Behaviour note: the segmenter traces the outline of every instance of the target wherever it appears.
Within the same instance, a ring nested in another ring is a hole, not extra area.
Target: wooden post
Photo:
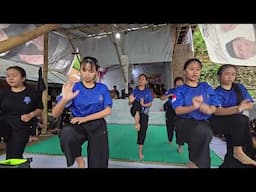
[[[173,74],[171,75],[170,76],[170,84],[173,89],[175,85],[173,84],[174,80],[175,73],[174,66],[174,60],[176,48],[178,40],[178,36],[180,32],[181,28],[181,26],[179,25],[170,25],[170,30],[171,34],[170,34],[172,38],[174,35],[174,40],[172,45],[173,47],[171,58],[170,69],[170,74]],[[175,29],[177,26],[177,30]]]
[[[47,130],[48,120],[48,39],[49,37],[47,32],[45,35],[44,33],[44,56],[43,73],[43,77],[46,87],[46,88],[43,92],[42,100],[43,102],[44,107],[42,117],[43,115],[43,125],[42,134],[46,134]]]
[[[46,24],[31,30],[23,33],[23,34],[12,37],[9,37],[9,38],[5,40],[0,42],[0,53],[2,53],[9,50],[14,48],[25,43],[26,42],[36,38],[39,36],[49,32],[53,30],[58,28],[59,26],[59,24]]]
[[[123,50],[123,42],[119,43],[121,42],[117,42],[117,41],[114,34],[113,25],[112,28],[112,32],[111,36],[108,36],[111,41],[113,44],[115,48],[117,55],[121,70],[122,74],[125,84],[127,84],[127,88],[128,86],[128,81],[126,73],[125,75],[124,66],[123,68],[122,64],[123,66],[121,56],[124,55]],[[121,38],[120,41],[123,41]],[[119,45],[122,44],[122,47]]]

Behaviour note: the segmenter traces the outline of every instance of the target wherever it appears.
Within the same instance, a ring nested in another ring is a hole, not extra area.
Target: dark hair
[[[230,64],[225,64],[223,65],[218,69],[217,74],[219,76],[222,74],[225,69],[231,67],[235,69],[237,72],[237,69],[234,65]]]
[[[185,70],[188,66],[190,64],[194,62],[198,62],[201,68],[202,68],[202,64],[200,60],[197,58],[191,58],[187,60],[184,64],[183,69]]]
[[[148,76],[145,74],[140,74],[138,78],[142,76],[143,76],[147,79],[145,80],[148,80]]]
[[[243,96],[241,91],[237,83],[232,83],[232,87],[233,87],[237,97],[237,104],[241,104],[239,103],[243,100]],[[237,69],[234,65],[230,64],[225,64],[223,65],[218,69],[217,74],[219,76],[222,74],[225,69],[231,67],[235,69],[237,72]]]
[[[95,58],[90,56],[88,56],[84,57],[84,58],[80,63],[80,69],[81,67],[81,66],[87,63],[89,63],[91,66],[91,68],[93,64],[94,65],[96,69],[96,71],[97,71],[99,67],[98,62],[99,61]]]
[[[230,56],[230,57],[234,58],[238,58],[234,51],[233,42],[234,41],[235,41],[241,37],[238,37],[226,43],[225,46],[227,51]]]
[[[25,70],[21,67],[17,66],[11,66],[6,69],[7,71],[11,69],[15,69],[15,70],[19,71],[22,77],[26,78],[26,74]]]
[[[232,83],[232,87],[233,87],[237,97],[237,104],[239,105],[243,99],[243,96],[241,90],[238,85],[237,83]]]
[[[184,81],[183,77],[178,76],[178,78],[177,76],[174,80],[174,84],[176,84],[176,82],[180,80],[180,81],[184,82]]]
[[[22,67],[18,66],[11,66],[6,69],[7,71],[13,69],[17,70],[21,75],[22,77],[26,79],[26,73],[24,69]],[[26,82],[22,82],[24,83],[25,86],[26,84]]]

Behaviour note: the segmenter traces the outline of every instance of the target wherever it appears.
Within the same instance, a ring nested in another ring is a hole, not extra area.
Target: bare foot
[[[140,123],[135,123],[135,129],[138,131],[140,131]]]
[[[82,161],[78,163],[77,161],[77,167],[80,168],[85,168],[85,161]]]
[[[179,144],[177,151],[179,152],[177,153],[182,153],[183,151],[182,145],[181,147]]]
[[[172,144],[172,141],[168,141],[169,144]]]
[[[139,157],[141,161],[144,157],[143,153],[141,152],[139,152]]]
[[[236,159],[242,163],[246,165],[252,165],[256,166],[256,161],[255,161],[249,157],[244,153],[235,153],[234,151],[234,155],[233,155],[235,159]]]
[[[188,168],[198,168],[198,167],[194,162],[190,161],[188,164]]]
[[[255,148],[256,150],[256,137],[253,137],[252,140],[254,150]]]
[[[77,157],[76,159],[77,167],[80,168],[85,168],[85,162],[83,158],[84,157]]]
[[[29,137],[29,142],[32,142],[32,136]]]
[[[40,139],[38,137],[34,136],[30,136],[29,138],[29,142],[38,141]]]

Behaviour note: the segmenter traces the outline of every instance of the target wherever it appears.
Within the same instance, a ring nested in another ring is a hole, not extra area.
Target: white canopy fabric
[[[128,55],[130,64],[154,63],[169,62],[173,61],[172,60],[172,53],[171,42],[172,42],[170,26],[166,26],[164,27],[159,29],[155,31],[146,30],[146,29],[138,31],[131,32],[126,35],[125,34],[124,47],[124,51],[125,55]]]
[[[39,66],[28,64],[13,62],[15,61],[5,60],[0,58],[0,77],[5,77],[6,75],[6,69],[11,66],[19,66],[25,69],[27,75],[26,79],[28,80],[37,81],[38,79],[38,74]],[[56,71],[49,71],[48,74],[48,83],[57,83],[62,84],[67,80],[67,76],[63,74],[55,72]]]
[[[64,83],[67,79],[67,73],[70,71],[71,63],[74,57],[73,50],[79,50],[81,57],[90,56],[96,57],[99,61],[99,65],[104,68],[108,68],[119,64],[117,53],[113,43],[109,37],[95,38],[87,38],[83,40],[79,39],[73,39],[69,40],[55,33],[50,33],[48,47],[49,58],[48,83]],[[129,64],[137,64],[170,62],[172,58],[172,46],[171,29],[169,25],[167,25],[157,29],[144,29],[137,31],[131,31],[126,33],[122,33],[122,43],[120,43],[122,51],[129,61]],[[20,48],[15,48],[9,52],[13,54],[5,53],[0,56],[0,76],[5,76],[6,68],[13,65],[18,65],[24,68],[27,73],[27,79],[36,81],[38,78],[38,69],[42,64],[31,63],[35,65],[24,64],[25,62],[17,59],[17,55],[20,56]],[[39,55],[42,61],[43,51],[40,45],[38,50],[34,45],[42,44],[42,38],[39,37],[38,40],[34,39],[32,43],[27,42],[25,46],[26,50],[23,50],[24,54],[29,52],[35,56]],[[11,24],[10,26],[2,25],[0,23],[0,27],[10,36],[21,34],[24,30],[22,25]],[[124,87],[124,83],[121,77],[122,72],[120,67],[117,74],[122,80],[120,87]],[[36,25],[31,25],[27,28],[35,27]],[[127,67],[126,73],[128,73],[128,69]]]
[[[160,62],[170,62],[172,58],[172,52],[171,41],[172,43],[171,35],[171,31],[170,26],[167,25],[157,30],[152,31],[148,29],[141,30],[137,31],[132,31],[126,34],[122,34],[121,38],[124,38],[123,43],[124,55],[127,55],[129,59],[129,64],[151,63]],[[104,37],[102,38],[89,38],[82,41],[78,41],[74,42],[79,49],[82,57],[90,55],[96,57],[99,61],[100,66],[107,67],[113,65],[119,64],[117,54],[114,45],[108,37]]]

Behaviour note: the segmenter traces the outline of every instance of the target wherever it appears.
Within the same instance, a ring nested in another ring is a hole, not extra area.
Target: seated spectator
[[[111,95],[113,99],[119,99],[120,98],[120,94],[118,90],[117,91],[117,87],[118,86],[114,85],[112,90],[111,91]]]

